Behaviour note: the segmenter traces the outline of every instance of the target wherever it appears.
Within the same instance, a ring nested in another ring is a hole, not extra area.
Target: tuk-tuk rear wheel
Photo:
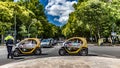
[[[63,48],[59,50],[59,55],[64,56],[66,53],[65,48],[64,50]]]

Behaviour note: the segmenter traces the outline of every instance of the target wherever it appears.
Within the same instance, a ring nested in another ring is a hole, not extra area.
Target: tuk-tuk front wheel
[[[20,53],[19,50],[15,49],[17,50],[13,51],[13,55],[14,57],[18,57]]]
[[[41,49],[36,49],[34,53],[36,54],[34,55],[40,55],[41,53]]]
[[[78,53],[82,56],[87,56],[88,54],[88,48],[84,48],[86,49],[83,49]]]
[[[63,48],[59,50],[59,55],[63,56],[67,53],[66,52]]]

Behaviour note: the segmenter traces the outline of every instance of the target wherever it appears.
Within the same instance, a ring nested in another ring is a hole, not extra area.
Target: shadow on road
[[[97,56],[99,55],[93,54],[88,54],[88,56]]]
[[[54,57],[59,56],[61,55],[57,55],[47,54],[49,55],[44,55],[44,57]],[[65,55],[63,56],[80,56],[82,55],[72,54],[67,54]],[[97,56],[99,55],[93,54],[89,54],[86,56]]]
[[[20,60],[25,58],[18,57],[14,57],[14,60]]]

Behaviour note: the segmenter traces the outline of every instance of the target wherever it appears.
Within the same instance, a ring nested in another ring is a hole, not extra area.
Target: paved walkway
[[[8,64],[1,66],[0,67],[1,68],[120,68],[120,59],[112,58],[99,57],[91,56],[87,57],[89,56],[59,56],[61,57],[57,57],[41,58],[35,59],[23,61],[21,62],[17,62],[16,64],[16,62]]]

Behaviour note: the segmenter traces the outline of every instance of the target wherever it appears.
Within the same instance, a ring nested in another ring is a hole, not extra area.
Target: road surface
[[[42,55],[38,56],[32,55],[27,56],[23,56],[17,57],[13,59],[7,59],[6,55],[7,55],[6,49],[5,46],[0,46],[0,65],[8,64],[9,63],[22,61],[26,60],[39,58],[52,57],[59,56],[58,52],[59,48],[60,50],[61,44],[58,44],[52,48],[42,48]],[[94,44],[88,44],[89,52],[88,58],[90,56],[100,56],[105,57],[116,58],[120,58],[120,53],[119,55],[120,49],[120,47],[118,46],[94,46]]]

